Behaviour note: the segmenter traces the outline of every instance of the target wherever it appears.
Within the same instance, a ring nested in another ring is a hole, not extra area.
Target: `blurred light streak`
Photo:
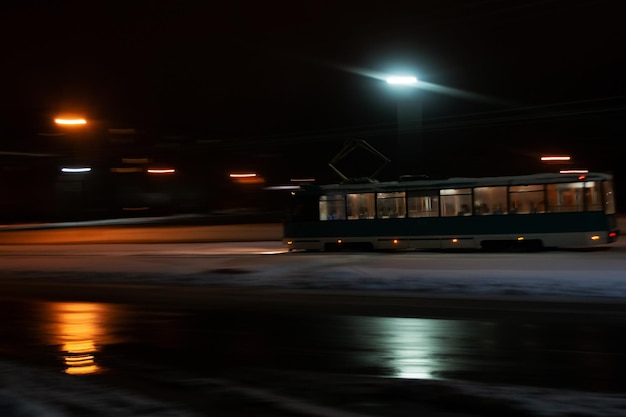
[[[387,84],[402,85],[413,85],[418,83],[418,79],[416,77],[412,76],[391,76],[386,79]]]
[[[582,169],[578,170],[574,169],[575,170],[560,170],[559,173],[564,174],[586,174],[590,172],[587,170]]]
[[[231,178],[246,178],[255,177],[258,175],[255,173],[230,173],[229,176]]]
[[[63,125],[83,125],[87,124],[87,121],[83,118],[55,118],[54,120],[56,124]]]
[[[568,156],[543,156],[542,158],[541,156],[541,161],[548,161],[546,162],[553,161],[570,161],[572,157]]]
[[[150,168],[146,170],[147,173],[152,174],[172,174],[176,172],[175,169],[171,168],[161,169]]]
[[[90,167],[65,167],[61,168],[61,171],[65,173],[84,173],[89,172],[93,169]]]
[[[403,87],[434,92],[435,93],[451,96],[457,98],[466,99],[471,101],[475,101],[507,106],[515,104],[508,101],[493,97],[464,90],[431,83],[424,81],[418,77],[416,77],[416,83],[410,84],[404,84]],[[344,71],[387,82],[391,74],[382,72],[342,65],[333,65],[336,67]]]
[[[277,186],[269,186],[264,188],[264,190],[299,190],[301,187],[297,185],[279,185]]]
[[[247,178],[249,177],[245,177],[243,178],[233,178],[233,181],[240,184],[260,184],[265,182],[264,178],[258,177],[253,177]]]

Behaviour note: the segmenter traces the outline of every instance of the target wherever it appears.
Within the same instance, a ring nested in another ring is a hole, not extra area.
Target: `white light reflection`
[[[350,320],[349,326],[354,330],[358,330],[359,343],[366,348],[368,352],[375,353],[375,357],[369,358],[373,362],[392,370],[392,377],[407,379],[442,379],[437,375],[448,366],[449,356],[456,349],[451,342],[453,337],[458,337],[464,330],[461,322],[453,320],[382,317],[361,317]]]
[[[395,371],[395,377],[410,379],[434,379],[436,346],[438,321],[432,320],[397,318],[384,318],[380,322],[381,329],[385,334],[386,347],[389,352],[390,365]]]

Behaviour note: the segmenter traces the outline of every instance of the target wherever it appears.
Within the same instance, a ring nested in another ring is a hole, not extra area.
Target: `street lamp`
[[[85,133],[86,125],[88,124],[87,120],[83,117],[65,114],[54,118],[54,123],[61,128],[66,136],[69,142],[70,140],[73,157],[76,161],[80,158],[84,158],[83,152],[80,152],[80,147],[84,147],[86,144],[78,142],[84,142],[84,138],[79,137]]]
[[[424,165],[425,159],[423,154],[422,131],[422,106],[421,102],[413,90],[419,83],[418,79],[413,76],[391,76],[386,79],[387,83],[396,89],[399,89],[397,100],[397,122],[396,157],[398,161],[397,167],[400,175],[415,174],[415,169],[424,170]]]
[[[80,125],[78,126],[87,124],[87,121],[83,118],[55,118],[54,121],[57,125],[69,126]]]
[[[416,77],[412,76],[391,76],[386,79],[386,80],[388,84],[401,85],[413,85],[417,84],[418,81]]]

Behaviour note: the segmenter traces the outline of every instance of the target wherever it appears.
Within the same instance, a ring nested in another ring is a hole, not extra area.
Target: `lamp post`
[[[81,117],[65,116],[54,117],[54,122],[62,131],[71,150],[72,165],[62,167],[57,178],[55,190],[56,198],[56,213],[59,218],[71,220],[79,219],[84,215],[87,204],[88,198],[85,185],[93,174],[90,166],[84,165],[85,152],[81,152],[85,144],[82,137],[87,124],[87,120]]]
[[[85,126],[88,124],[86,119],[82,117],[65,116],[55,117],[54,122],[55,124],[63,129],[65,134],[72,133],[68,139],[71,143],[72,155],[75,160],[76,160],[85,155],[79,155],[79,147],[84,146],[84,144],[78,143],[81,138],[77,138],[76,132],[84,132]]]
[[[425,160],[424,156],[422,138],[422,104],[414,90],[418,85],[418,78],[411,76],[391,76],[386,79],[388,84],[397,90],[397,126],[396,149],[397,168],[400,175],[417,174],[416,170],[420,170],[424,173],[425,168],[424,164]]]

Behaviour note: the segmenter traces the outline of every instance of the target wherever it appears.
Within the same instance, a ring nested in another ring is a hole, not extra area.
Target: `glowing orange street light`
[[[86,125],[87,123],[86,119],[82,118],[63,118],[59,117],[54,119],[54,122],[59,125],[66,125],[71,126],[82,125]]]

